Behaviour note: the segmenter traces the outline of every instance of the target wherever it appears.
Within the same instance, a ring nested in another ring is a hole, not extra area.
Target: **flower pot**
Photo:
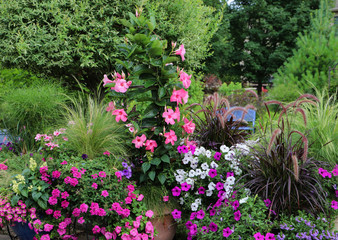
[[[155,236],[155,240],[171,240],[174,238],[176,231],[176,224],[171,214],[170,213],[162,216],[155,216],[151,221],[154,227],[157,231],[159,233]]]
[[[33,240],[33,237],[37,234],[35,234],[34,230],[30,229],[28,225],[28,223],[23,223],[15,222],[11,227],[15,233],[17,237],[21,240]]]

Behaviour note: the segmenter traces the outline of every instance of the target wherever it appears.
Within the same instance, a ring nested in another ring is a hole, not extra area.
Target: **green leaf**
[[[157,106],[153,103],[149,105],[144,112],[143,117],[143,119],[147,118],[151,118],[155,117],[158,113],[160,109],[159,108],[158,106]]]
[[[14,206],[17,204],[20,198],[19,196],[15,195],[11,197],[11,205]]]
[[[149,170],[151,165],[150,164],[149,162],[146,162],[142,164],[142,169],[145,174],[148,170]]]
[[[155,80],[146,80],[145,82],[145,86],[144,84],[145,88],[147,88],[156,84],[157,81]]]
[[[133,26],[128,20],[124,19],[121,19],[119,20],[121,24],[129,28],[133,27]]]
[[[162,107],[166,105],[167,101],[165,100],[161,100],[163,101],[156,101],[155,104],[159,106],[163,106]]]
[[[41,192],[33,192],[32,194],[32,198],[36,201],[38,201],[38,200],[42,194]]]
[[[49,197],[47,193],[45,193],[41,196],[41,200],[42,198],[45,202],[46,201],[50,198]]]
[[[170,159],[168,155],[163,155],[161,158],[162,161],[168,163],[170,163]]]
[[[47,209],[47,206],[46,201],[44,201],[40,199],[38,199],[38,202],[37,202],[39,206],[43,209]]]
[[[165,183],[166,179],[166,175],[164,173],[160,173],[157,177],[161,184],[163,185]]]
[[[161,162],[162,161],[158,158],[155,158],[151,160],[151,164],[158,166]]]
[[[174,56],[170,56],[172,57],[167,57],[163,62],[164,64],[171,63],[178,61],[178,58]]]
[[[155,56],[161,56],[163,51],[161,41],[159,40],[154,40],[149,50],[149,54]]]
[[[150,171],[148,174],[149,178],[153,181],[154,181],[156,174],[156,172],[154,171]]]
[[[129,71],[129,66],[126,62],[122,61],[119,59],[115,59],[116,63],[121,65]]]
[[[160,87],[158,90],[158,95],[160,100],[162,100],[160,99],[166,95],[166,89],[164,87]]]
[[[135,34],[134,37],[135,42],[140,44],[145,45],[149,43],[150,41],[149,37],[148,37],[144,34],[143,34],[137,33],[139,34]]]
[[[131,50],[127,57],[128,58],[132,55],[137,47],[137,45],[135,45]]]
[[[26,189],[22,189],[21,193],[24,197],[28,197],[28,190]]]
[[[24,171],[23,169],[22,175],[27,176],[25,175],[29,175],[31,171],[29,170],[31,169],[25,169]]]

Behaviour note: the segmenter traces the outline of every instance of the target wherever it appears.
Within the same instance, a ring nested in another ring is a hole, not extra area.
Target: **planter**
[[[16,223],[11,226],[11,227],[15,233],[17,237],[21,240],[33,240],[33,237],[37,234],[35,234],[34,230],[30,229],[28,225],[28,223],[22,223],[16,222]]]
[[[155,240],[171,240],[174,238],[176,231],[176,223],[173,218],[171,214],[164,214],[166,215],[156,217],[156,215],[151,221],[154,227],[157,231],[159,233],[155,236]]]
[[[338,216],[337,216],[334,222],[334,226],[333,230],[336,231],[338,231]]]

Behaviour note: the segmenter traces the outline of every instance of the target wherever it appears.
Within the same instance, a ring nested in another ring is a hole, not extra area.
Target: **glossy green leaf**
[[[158,166],[161,162],[162,161],[158,158],[155,158],[151,160],[151,164],[154,165]]]
[[[157,40],[153,41],[153,42],[149,50],[149,53],[154,56],[161,56],[163,51],[161,42],[160,40]]]
[[[161,184],[163,185],[165,183],[166,179],[166,175],[164,173],[160,173],[157,177]]]
[[[178,58],[174,56],[170,56],[172,57],[167,57],[163,62],[164,64],[176,62],[178,61]]]
[[[32,194],[32,198],[36,201],[38,201],[38,200],[42,194],[41,192],[33,192]]]
[[[43,209],[47,209],[47,205],[46,202],[40,199],[38,199],[38,205]]]
[[[150,171],[148,175],[151,180],[154,181],[156,174],[156,172],[154,171]]]
[[[20,197],[16,195],[13,195],[11,198],[11,205],[13,206],[17,205],[18,201],[19,201]]]
[[[26,189],[22,189],[21,193],[24,197],[28,197],[28,190]]]
[[[158,90],[158,94],[160,101],[161,99],[161,98],[165,96],[166,92],[166,89],[164,87],[160,87]]]
[[[163,155],[161,158],[162,161],[168,163],[170,163],[170,159],[168,155]]]
[[[156,84],[157,81],[155,80],[146,80],[145,85],[144,84],[145,88],[147,88]]]
[[[142,169],[145,174],[148,170],[149,170],[151,165],[150,164],[149,162],[146,162],[142,164]]]

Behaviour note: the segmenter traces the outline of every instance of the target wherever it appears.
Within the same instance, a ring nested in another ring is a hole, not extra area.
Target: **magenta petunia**
[[[191,185],[185,182],[181,184],[181,187],[182,191],[189,191],[191,187]]]
[[[218,225],[216,223],[212,222],[209,224],[209,227],[210,231],[215,232],[218,230]]]
[[[223,236],[227,238],[234,232],[228,227],[224,229],[223,230]]]
[[[208,174],[211,178],[215,178],[213,177],[217,176],[217,170],[215,169],[210,169]]]
[[[234,210],[238,210],[237,209],[239,206],[239,201],[237,200],[231,203],[231,204]]]
[[[214,156],[214,159],[218,161],[219,161],[221,157],[221,153],[220,152],[216,152]]]
[[[332,200],[331,205],[332,208],[336,210],[338,209],[338,202],[334,200]]]
[[[202,209],[198,211],[196,215],[196,218],[199,219],[203,219],[205,215],[205,213]]]
[[[202,187],[198,188],[198,193],[200,194],[204,194],[205,192],[205,188],[201,186]]]
[[[180,211],[176,209],[172,212],[172,215],[175,220],[176,219],[180,219],[181,217],[181,211]]]
[[[173,197],[174,196],[179,196],[181,192],[181,189],[179,187],[175,186],[172,190]]]
[[[275,235],[272,233],[267,233],[265,237],[265,240],[275,240]]]
[[[255,240],[264,240],[265,239],[264,235],[263,235],[259,232],[255,234],[254,235]]]
[[[241,214],[239,210],[235,212],[234,213],[234,219],[237,221],[239,221],[241,217]]]

